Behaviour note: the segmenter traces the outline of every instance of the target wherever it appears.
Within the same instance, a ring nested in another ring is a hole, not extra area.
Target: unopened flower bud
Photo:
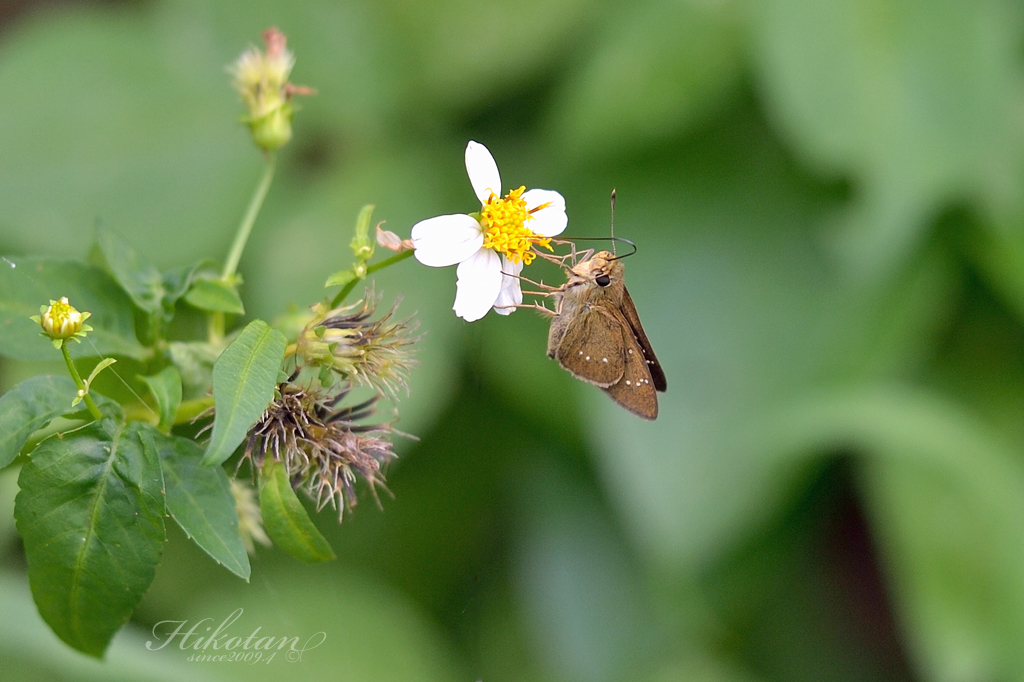
[[[268,151],[280,148],[289,142],[292,137],[292,128],[291,124],[293,112],[290,104],[284,102],[282,106],[257,119],[249,119],[249,123],[254,142],[261,148]]]
[[[238,479],[229,479],[231,491],[234,497],[236,510],[239,520],[238,531],[246,550],[250,555],[255,553],[255,541],[267,547],[272,543],[264,530],[261,511],[253,489]]]
[[[288,83],[288,78],[295,62],[293,54],[286,49],[286,37],[277,28],[270,28],[262,35],[267,46],[265,53],[252,47],[241,55],[229,69],[235,77],[234,84],[248,110],[248,114],[244,120],[250,127],[255,143],[266,151],[272,151],[286,144],[292,137],[291,121],[295,110],[291,100],[294,95],[307,95],[316,94],[313,89]]]
[[[374,250],[374,243],[369,237],[369,226],[372,213],[375,207],[374,205],[366,205],[362,209],[357,219],[355,231],[350,247],[359,262],[356,267],[356,274],[361,279],[365,277],[365,261],[367,261],[372,257]],[[360,264],[362,267],[362,273],[358,272]]]
[[[77,341],[93,328],[83,323],[90,316],[90,312],[80,312],[69,304],[68,297],[62,297],[57,301],[51,300],[49,305],[40,306],[40,315],[30,317],[42,327],[44,335],[54,340],[54,345],[58,346],[66,339],[73,338]]]

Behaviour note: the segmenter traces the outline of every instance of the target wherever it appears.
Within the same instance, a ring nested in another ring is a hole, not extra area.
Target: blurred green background
[[[5,680],[223,680],[298,679],[537,682],[829,680],[1024,681],[1024,8],[1009,0],[645,0],[627,4],[592,0],[300,0],[152,0],[145,2],[3,3],[0,36],[0,253],[85,257],[98,223],[114,228],[162,268],[224,254],[261,169],[224,68],[270,24],[282,28],[298,58],[292,80],[320,90],[301,102],[294,135],[242,263],[248,312],[265,319],[319,299],[326,274],[349,265],[351,225],[364,202],[403,237],[417,220],[476,207],[461,159],[467,139],[488,145],[507,185],[558,189],[567,199],[570,236],[607,235],[609,190],[618,188],[617,232],[640,246],[626,264],[628,286],[670,382],[657,423],[636,419],[545,357],[546,322],[528,311],[466,325],[452,314],[455,272],[406,261],[378,278],[377,290],[423,320],[419,359],[398,427],[422,438],[400,444],[381,512],[368,499],[340,527],[330,512],[317,519],[340,559],[314,567],[261,547],[248,585],[215,565],[173,528],[155,584],[103,664],[66,649],[35,616],[11,515],[17,471],[0,472],[0,656]],[[151,626],[161,620],[220,621],[241,606],[238,632],[327,638],[295,664],[188,663],[179,650],[148,651]],[[4,389],[37,368],[0,364]]]

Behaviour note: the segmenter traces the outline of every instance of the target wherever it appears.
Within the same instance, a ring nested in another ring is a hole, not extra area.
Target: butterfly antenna
[[[614,220],[616,197],[616,189],[613,187],[610,198],[610,208],[611,212],[610,227],[610,231],[613,250],[613,255],[616,255],[616,242],[614,236]]]

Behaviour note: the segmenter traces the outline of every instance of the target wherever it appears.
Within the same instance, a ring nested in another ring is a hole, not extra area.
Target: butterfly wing
[[[638,338],[632,335],[628,327],[624,329],[625,344],[624,371],[620,381],[602,389],[615,401],[636,415],[648,420],[655,420],[658,414],[658,403],[656,391],[658,384],[651,371],[653,367],[661,368],[656,364],[649,364]],[[661,380],[664,387],[664,377],[662,373]]]
[[[584,305],[559,339],[554,355],[561,365],[575,377],[603,388],[611,386],[620,380],[625,370],[625,357],[624,347],[625,337],[631,335],[621,318],[609,313],[605,308]]]
[[[623,296],[620,307],[621,312],[642,352],[644,360],[650,373],[650,378],[654,388],[658,391],[665,392],[667,388],[667,381],[663,370],[655,355],[653,348],[644,331],[634,304],[627,290],[623,287]]]

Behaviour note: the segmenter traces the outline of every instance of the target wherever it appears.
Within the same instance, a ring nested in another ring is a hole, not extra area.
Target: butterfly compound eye
[[[598,285],[602,287],[607,287],[610,283],[610,276],[607,274],[603,274],[596,277],[595,280]]]

